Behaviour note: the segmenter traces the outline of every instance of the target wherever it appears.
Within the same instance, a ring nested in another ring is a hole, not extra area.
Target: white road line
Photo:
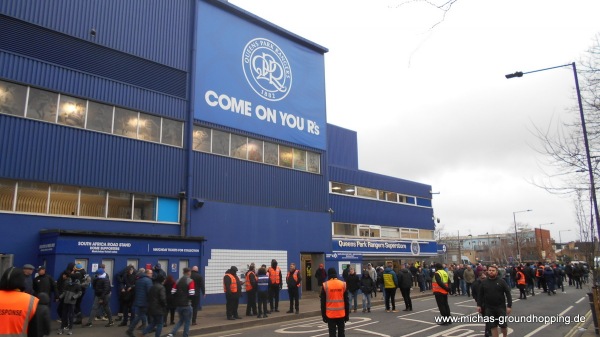
[[[578,304],[584,300],[586,299],[586,297],[582,297],[582,298],[574,303]]]
[[[524,337],[528,337],[532,336],[538,332],[550,325],[541,325],[541,326],[534,330],[530,333],[524,336]],[[563,315],[574,307],[572,305],[565,309],[565,310],[558,314],[556,315],[561,316],[565,316]]]
[[[398,317],[399,319],[411,321],[422,323],[433,325],[437,325],[436,323],[430,322],[425,321],[416,319],[406,318],[402,317]]]
[[[280,325],[283,327],[292,326],[296,325],[300,325],[305,323],[309,323],[320,321],[323,319],[310,318],[309,319],[305,319],[293,321],[289,323],[285,323]]]
[[[360,329],[354,329],[354,330],[362,332],[368,334],[379,336],[387,337],[391,337],[390,335],[378,333],[372,331]]]
[[[421,333],[428,330],[434,329],[440,326],[436,325],[438,324],[434,325],[433,326],[421,329],[418,330],[412,333],[408,334],[401,335],[403,336],[401,337],[406,337]]]

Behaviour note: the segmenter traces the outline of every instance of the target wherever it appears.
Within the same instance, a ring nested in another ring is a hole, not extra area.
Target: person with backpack
[[[77,301],[82,295],[83,293],[80,285],[78,276],[70,273],[70,276],[66,279],[63,292],[59,296],[62,304],[61,325],[60,329],[58,331],[59,336],[65,333],[71,336],[73,327],[75,323],[75,316],[74,312]],[[63,275],[69,275],[67,270]]]
[[[82,318],[81,303],[85,295],[87,290],[91,285],[91,277],[83,267],[82,263],[76,263],[72,269],[72,272],[78,280],[80,285],[82,294],[77,299],[74,310],[75,314],[75,319],[73,323],[76,324],[82,324]]]

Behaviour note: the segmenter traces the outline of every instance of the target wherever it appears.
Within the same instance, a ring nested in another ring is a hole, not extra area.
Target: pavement
[[[246,316],[246,304],[239,304],[238,313],[242,319],[234,320],[227,320],[225,312],[225,305],[207,305],[203,306],[201,311],[198,311],[197,324],[190,327],[190,336],[195,336],[247,328],[256,326],[314,317],[321,315],[320,308],[320,300],[317,292],[308,292],[304,291],[299,306],[300,307],[299,314],[287,314],[289,307],[289,300],[280,301],[279,306],[279,312],[274,312],[267,317],[258,319],[256,316]],[[104,326],[108,321],[98,321],[92,320],[93,327],[83,327],[79,325],[74,326],[73,335],[88,337],[104,335],[107,333],[125,337],[125,333],[126,327],[118,327],[119,322],[115,321],[115,325],[108,328]],[[417,288],[413,288],[411,292],[411,299],[432,296],[431,290],[421,294]],[[371,303],[372,307],[385,304],[382,293],[378,292],[376,297],[372,298]],[[396,295],[396,305],[398,309],[403,310],[403,297]],[[60,323],[53,321],[51,335],[55,335],[57,330],[60,328]],[[173,325],[163,326],[162,333],[163,336],[171,332]],[[362,314],[362,295],[359,295],[358,307],[357,314]],[[140,337],[140,330],[136,330],[135,337]],[[180,328],[177,335],[181,336],[183,328]],[[149,334],[145,337],[153,337],[153,334]],[[87,323],[87,316],[82,322]]]
[[[267,317],[259,319],[255,316],[245,316],[246,304],[240,304],[238,312],[243,319],[233,320],[227,320],[225,313],[225,305],[205,305],[198,313],[197,324],[190,327],[190,336],[204,335],[214,333],[225,332],[257,326],[320,316],[320,300],[317,292],[304,292],[300,301],[300,307],[299,314],[287,314],[286,312],[289,308],[289,300],[280,301],[279,306],[280,312],[274,312]],[[92,337],[103,336],[109,333],[118,337],[125,336],[126,327],[119,327],[116,321],[114,326],[109,328],[103,327],[108,321],[93,321],[93,326],[89,328],[78,325],[73,328],[73,335],[85,337]],[[591,310],[586,317],[586,323],[575,328],[566,336],[589,337],[597,337],[596,330],[592,323]],[[430,290],[420,294],[417,287],[411,291],[411,298],[415,299],[433,295]],[[377,297],[372,298],[371,307],[385,304],[381,293],[377,293]],[[401,296],[396,296],[396,305],[399,310],[403,310],[403,301]],[[171,332],[173,325],[163,326],[162,335],[164,336]],[[53,321],[51,336],[59,329],[60,323]],[[362,314],[362,299],[359,295],[358,315]],[[136,330],[135,337],[141,337],[140,330]],[[181,335],[183,328],[180,328],[177,335]],[[149,334],[145,337],[153,337],[153,334]],[[88,322],[86,317],[84,323]]]

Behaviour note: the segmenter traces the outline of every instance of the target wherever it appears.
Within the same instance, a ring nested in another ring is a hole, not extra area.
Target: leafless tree
[[[579,228],[579,236],[581,241],[591,241],[595,237],[593,209],[591,202],[591,196],[587,158],[584,146],[582,130],[578,104],[574,92],[574,103],[571,111],[572,115],[569,121],[557,120],[554,126],[550,125],[546,127],[534,126],[534,132],[540,143],[536,150],[544,155],[544,161],[541,166],[548,167],[548,171],[559,172],[558,174],[546,172],[544,179],[533,182],[533,183],[551,193],[565,195],[573,198],[577,224]],[[579,83],[588,136],[590,155],[592,159],[592,169],[595,181],[598,181],[599,174],[600,154],[600,33],[594,39],[593,44],[577,63]]]

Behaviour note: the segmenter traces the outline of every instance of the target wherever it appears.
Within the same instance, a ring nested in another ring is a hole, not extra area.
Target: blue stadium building
[[[10,265],[41,264],[56,278],[70,262],[79,262],[92,274],[102,263],[111,277],[128,265],[149,268],[158,264],[177,279],[185,267],[198,266],[206,281],[207,303],[224,303],[222,280],[224,272],[234,264],[243,274],[251,263],[268,265],[276,258],[284,274],[293,262],[304,272],[303,292],[317,289],[312,272],[319,263],[340,269],[352,264],[359,269],[365,265],[417,261],[437,254],[430,185],[358,170],[357,133],[326,122],[324,59],[327,49],[222,0],[148,0],[85,2],[74,0],[0,1],[0,271]],[[91,296],[84,301],[89,309]]]

